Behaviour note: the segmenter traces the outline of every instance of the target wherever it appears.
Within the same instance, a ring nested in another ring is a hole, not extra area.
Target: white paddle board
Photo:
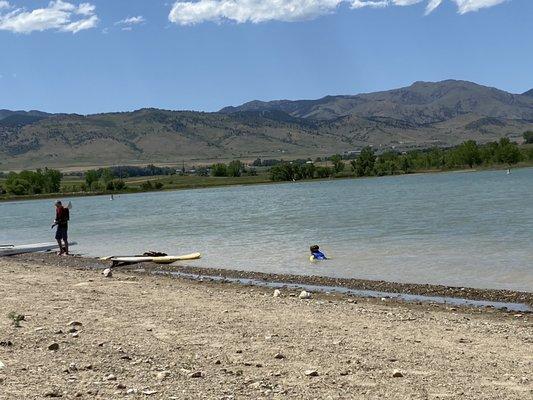
[[[52,250],[59,249],[58,243],[42,243],[22,245],[14,245],[10,247],[0,247],[0,256],[9,256],[13,255],[30,253],[50,251]],[[73,246],[77,244],[76,242],[70,242],[68,246]]]

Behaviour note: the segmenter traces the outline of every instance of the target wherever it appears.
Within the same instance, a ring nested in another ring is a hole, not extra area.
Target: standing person
[[[55,202],[56,212],[56,217],[54,221],[54,225],[51,227],[57,226],[55,238],[57,241],[60,250],[58,254],[63,256],[63,254],[67,255],[69,254],[68,241],[68,230],[69,212],[69,208],[63,207],[62,202],[58,200]]]

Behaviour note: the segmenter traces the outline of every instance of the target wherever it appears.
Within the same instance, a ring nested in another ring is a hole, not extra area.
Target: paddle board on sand
[[[194,260],[202,258],[200,253],[193,253],[188,255],[176,256],[161,256],[157,257],[143,256],[116,256],[104,257],[100,259],[110,261],[117,263],[133,263],[152,262],[160,264],[170,264],[179,261]]]
[[[54,250],[59,249],[58,243],[38,243],[36,244],[19,245],[15,245],[8,247],[0,247],[0,256],[9,256],[13,255],[30,253],[50,251]],[[77,244],[76,242],[69,242],[69,246],[73,246]]]

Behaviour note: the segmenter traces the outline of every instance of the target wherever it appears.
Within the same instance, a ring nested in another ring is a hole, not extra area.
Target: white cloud
[[[27,34],[36,31],[41,31],[52,30],[75,33],[84,30],[96,27],[98,23],[98,17],[95,13],[95,6],[88,3],[83,3],[76,5],[70,2],[61,0],[51,0],[47,7],[35,9],[30,11],[25,8],[14,6],[4,0],[0,0],[0,29],[17,33],[23,33]]]
[[[116,22],[115,25],[121,25],[128,26],[140,24],[144,23],[146,21],[144,17],[142,16],[137,16],[133,17],[129,17],[127,18]]]
[[[469,12],[478,11],[479,9],[491,7],[502,3],[508,0],[454,0],[458,7],[460,14],[464,14]]]
[[[427,3],[426,8],[426,14],[432,13],[445,0],[210,0],[184,1],[178,0],[173,5],[169,15],[169,21],[179,25],[192,25],[208,21],[217,22],[228,20],[240,23],[258,23],[268,21],[283,21],[287,22],[307,20],[335,12],[340,5],[347,5],[354,9],[366,7],[381,8],[392,6],[411,6],[423,2]],[[458,13],[462,14],[494,6],[509,0],[450,0],[457,4]]]
[[[132,31],[134,26],[137,25],[144,24],[146,21],[144,17],[142,16],[135,16],[133,17],[129,17],[122,20],[116,22],[114,25],[117,26],[121,27],[122,32],[123,31]]]

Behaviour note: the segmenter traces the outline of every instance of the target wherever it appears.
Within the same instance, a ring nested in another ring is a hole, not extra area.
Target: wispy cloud
[[[228,20],[240,23],[257,23],[269,21],[283,21],[288,22],[308,20],[334,12],[343,4],[355,9],[366,7],[379,8],[394,6],[410,6],[420,3],[426,3],[426,14],[431,13],[446,0],[200,0],[198,1],[176,1],[172,7],[169,16],[171,22],[181,25],[192,25],[208,21],[217,22]],[[463,14],[494,6],[509,0],[448,0],[456,3],[459,13]]]
[[[142,24],[146,22],[145,18],[142,16],[135,16],[133,17],[129,17],[122,20],[116,22],[115,25],[118,26],[130,27],[134,25],[137,25]]]
[[[95,6],[89,3],[82,3],[78,5],[62,0],[54,0],[49,3],[47,7],[30,10],[10,4],[8,1],[0,0],[0,30],[11,31],[11,32],[28,34],[35,31],[42,31],[51,30],[75,33],[96,27],[98,23],[98,17],[95,11]]]

